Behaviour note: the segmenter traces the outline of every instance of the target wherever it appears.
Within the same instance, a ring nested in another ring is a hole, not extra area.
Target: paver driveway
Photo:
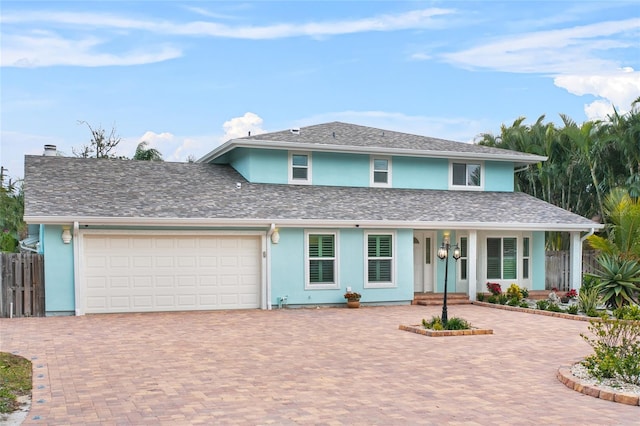
[[[34,373],[33,406],[24,424],[466,424],[640,424],[640,408],[600,400],[569,390],[555,378],[557,368],[590,353],[590,348],[578,335],[587,330],[587,323],[466,305],[449,307],[449,316],[461,316],[477,326],[494,328],[494,335],[432,338],[398,330],[398,324],[414,324],[439,313],[441,308],[416,306],[368,307],[354,310],[340,308],[101,315],[80,317],[0,319],[0,349],[33,359]]]

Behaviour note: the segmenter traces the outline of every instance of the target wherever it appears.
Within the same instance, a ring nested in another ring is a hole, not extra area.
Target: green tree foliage
[[[632,198],[640,197],[640,97],[632,105],[631,111],[621,115],[617,110],[604,121],[588,121],[579,125],[565,115],[561,115],[562,126],[558,127],[552,123],[545,123],[545,115],[541,116],[531,125],[525,124],[525,117],[520,117],[509,126],[503,125],[498,136],[488,133],[480,135],[477,144],[546,156],[548,161],[527,166],[518,170],[514,178],[514,188],[585,217],[604,218],[604,200],[612,188],[624,187]],[[547,237],[547,249],[564,249],[568,247],[568,238],[566,234],[550,233]]]
[[[588,238],[590,246],[604,254],[618,256],[624,259],[636,260],[640,260],[640,199],[631,197],[628,190],[620,188],[614,188],[608,195],[605,200],[603,208],[607,232],[607,238],[597,235],[593,235]]]
[[[133,159],[135,160],[150,161],[163,161],[162,154],[157,150],[153,148],[148,148],[148,143],[145,141],[138,143]]]
[[[18,252],[18,241],[25,237],[26,229],[26,225],[23,220],[24,208],[24,197],[21,184],[21,181],[13,182],[5,176],[5,169],[2,168],[0,174],[1,185],[0,186],[0,251]]]

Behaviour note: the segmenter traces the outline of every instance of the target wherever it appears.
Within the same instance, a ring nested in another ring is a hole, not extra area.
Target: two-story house
[[[27,156],[25,170],[25,221],[40,225],[40,249],[45,255],[46,308],[48,315],[118,312],[260,308],[344,304],[343,295],[348,288],[361,293],[363,304],[410,304],[416,292],[443,292],[445,264],[435,254],[444,241],[460,248],[459,261],[449,257],[447,291],[468,293],[472,300],[488,281],[543,291],[545,284],[545,231],[563,231],[571,233],[572,287],[580,287],[582,238],[602,225],[514,190],[514,174],[525,166],[546,160],[541,156],[336,122],[228,140],[195,163],[146,162],[110,159],[85,159],[54,156]]]

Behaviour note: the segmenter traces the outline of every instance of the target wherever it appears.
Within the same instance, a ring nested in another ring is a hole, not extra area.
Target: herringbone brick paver
[[[574,425],[630,425],[640,423],[640,408],[596,399],[570,390],[556,379],[556,371],[590,353],[591,349],[579,335],[587,330],[588,323],[466,305],[450,307],[449,316],[462,316],[476,326],[495,330],[493,335],[432,338],[398,330],[398,324],[410,325],[440,313],[440,307],[404,306],[384,307],[231,311],[105,315],[69,317],[0,319],[0,350],[16,353],[34,361],[33,405],[24,424],[117,425],[205,425],[210,424],[249,425],[315,424],[332,425],[400,425],[411,424],[490,425],[535,424]]]

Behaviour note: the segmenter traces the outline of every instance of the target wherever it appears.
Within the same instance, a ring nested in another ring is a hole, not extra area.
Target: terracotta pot
[[[359,308],[360,304],[360,301],[358,300],[348,300],[347,303],[348,308]]]

